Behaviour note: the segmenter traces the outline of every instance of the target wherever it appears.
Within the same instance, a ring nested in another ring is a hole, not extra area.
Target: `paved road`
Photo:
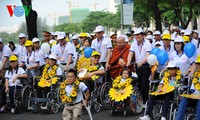
[[[20,114],[10,114],[10,112],[2,113],[0,113],[0,120],[62,120],[62,111],[58,112],[60,113],[54,114],[49,113],[51,112],[45,111],[40,111],[39,113],[23,112]],[[103,110],[99,113],[93,113],[93,119],[96,120],[137,120],[139,117],[143,115],[144,114],[136,115],[132,115],[132,113],[130,112],[127,113],[129,114],[125,117],[123,117],[123,113],[121,112],[122,113],[117,113],[113,116],[112,117],[109,110]],[[83,113],[82,120],[89,120],[89,117],[85,109],[84,111],[83,109]]]

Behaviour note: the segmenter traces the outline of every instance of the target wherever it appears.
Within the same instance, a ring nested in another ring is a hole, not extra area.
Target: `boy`
[[[89,98],[90,94],[89,91],[87,87],[83,82],[79,82],[77,79],[77,74],[75,70],[71,69],[70,69],[67,74],[67,80],[66,78],[65,82],[61,83],[61,87],[63,83],[64,84],[67,85],[64,88],[64,95],[61,94],[61,98],[63,102],[66,102],[63,112],[63,120],[80,120],[80,119],[82,112],[82,102],[81,104],[82,98],[82,93],[80,92],[84,92],[85,96],[85,100],[84,101],[86,104],[87,105]],[[61,88],[61,92],[62,92],[62,86]],[[75,94],[72,93],[74,92]],[[77,85],[77,89],[76,87]]]

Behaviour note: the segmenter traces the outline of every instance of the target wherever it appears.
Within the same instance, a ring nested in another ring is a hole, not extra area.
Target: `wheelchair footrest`
[[[47,102],[48,100],[48,98],[30,98],[30,101],[35,102]]]

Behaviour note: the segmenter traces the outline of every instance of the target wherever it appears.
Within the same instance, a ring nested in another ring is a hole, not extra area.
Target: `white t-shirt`
[[[79,90],[77,96],[75,100],[72,104],[75,103],[81,102],[82,100],[82,96],[81,98],[82,93],[80,92],[86,92],[88,89],[86,85],[84,84],[86,83],[80,82],[79,86]],[[65,89],[67,97],[68,96],[70,96],[70,94],[72,91],[73,85],[67,85]]]
[[[54,54],[58,55],[58,58],[60,58],[59,62],[65,64],[66,64],[68,59],[68,55],[72,55],[73,56],[75,51],[74,50],[74,46],[70,43],[72,42],[67,42],[63,47],[60,43],[56,45],[54,51],[53,50]]]
[[[150,52],[152,49],[152,47],[149,41],[145,39],[144,38],[143,45],[141,46],[139,46],[137,41],[136,40],[131,44],[130,51],[135,53],[135,59],[136,63],[138,63],[142,62],[145,57],[146,59],[146,52]]]
[[[14,85],[18,86],[22,86],[20,87],[24,86],[21,84],[19,79],[16,80],[15,83],[12,83],[13,78],[17,75],[22,75],[26,73],[23,68],[19,67],[17,72],[16,74],[16,70],[12,71],[12,72],[7,70],[5,76],[6,79],[8,79],[9,85],[10,86],[16,86]]]
[[[197,50],[198,47],[198,42],[200,42],[196,39],[192,39],[191,44],[192,42],[195,46]]]
[[[19,65],[22,61],[23,57],[26,52],[26,50],[25,46],[24,46],[20,44],[16,47],[16,51],[15,51],[12,53],[18,56],[18,59]]]
[[[39,67],[41,67],[41,66],[46,64],[45,58],[45,54],[43,53],[41,49],[39,49],[35,51],[35,56],[38,57],[39,63]]]
[[[32,51],[30,55],[31,56],[28,56],[28,52],[27,52],[23,55],[22,62],[25,63],[26,67],[34,66],[36,63],[39,63],[39,58],[36,56],[34,51]]]
[[[112,45],[111,40],[104,36],[102,40],[103,41],[98,41],[97,38],[92,41],[91,48],[92,48],[96,51],[100,52],[101,56],[100,55],[100,60],[98,61],[102,62],[106,62],[107,61],[107,57],[108,49],[112,49]]]
[[[8,46],[4,45],[2,51],[0,51],[0,62],[1,60],[3,64],[3,62],[5,57],[9,59],[9,58],[12,54],[12,52],[10,48]],[[6,68],[10,67],[9,66],[9,60],[7,60],[5,67]]]
[[[190,65],[192,61],[183,53],[182,55],[178,55],[176,51],[175,50],[172,54],[172,62],[173,60],[177,67],[178,66],[179,67],[182,73],[182,75],[186,75],[185,74],[188,70],[190,67]]]

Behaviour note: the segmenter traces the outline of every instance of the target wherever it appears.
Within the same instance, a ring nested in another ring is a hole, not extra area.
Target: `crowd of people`
[[[56,75],[63,75],[67,78],[72,81],[66,89],[67,95],[71,85],[77,78],[77,74],[72,69],[77,69],[77,63],[80,58],[84,56],[84,49],[87,47],[91,47],[94,51],[91,56],[91,66],[97,66],[98,71],[92,71],[84,77],[91,78],[95,75],[100,77],[97,78],[100,84],[106,81],[110,82],[120,75],[125,68],[127,68],[138,75],[138,87],[142,94],[144,105],[148,100],[150,101],[148,111],[146,115],[140,119],[148,120],[154,105],[155,97],[149,97],[149,81],[151,80],[158,79],[159,74],[167,69],[169,71],[170,83],[175,79],[177,69],[181,71],[181,75],[188,79],[192,78],[196,70],[199,70],[200,58],[199,59],[200,51],[200,31],[187,29],[185,30],[170,31],[166,30],[162,33],[159,31],[151,32],[153,31],[144,31],[140,28],[136,28],[135,31],[130,32],[125,35],[120,35],[114,34],[109,37],[105,33],[105,28],[99,25],[94,30],[95,35],[89,35],[88,33],[72,34],[72,36],[63,32],[58,31],[54,32],[43,31],[44,40],[41,40],[35,37],[31,40],[27,40],[27,36],[23,33],[19,33],[19,44],[16,46],[11,40],[7,45],[0,37],[0,60],[2,63],[2,67],[0,70],[0,77],[5,78],[5,82],[2,82],[0,86],[1,94],[0,112],[4,111],[5,107],[5,96],[8,91],[9,94],[12,108],[10,113],[14,113],[13,92],[13,86],[23,87],[22,86],[19,81],[20,78],[29,78],[32,85],[31,79],[36,76],[44,76],[44,72],[54,70]],[[166,63],[162,65],[157,64],[157,69],[152,72],[152,66],[148,64],[147,59],[153,48],[158,48],[167,52],[169,57]],[[191,43],[195,45],[196,49],[195,54],[190,59],[184,52],[184,47],[186,43]],[[163,107],[163,113],[162,120],[166,120],[167,110],[169,104],[169,100],[173,94],[169,93],[161,98],[165,100]],[[88,90],[92,92],[92,83],[89,81],[84,83],[78,84],[80,89],[89,95]],[[177,120],[182,120],[183,115],[186,103],[188,103],[188,99],[183,99],[181,105],[183,109],[179,110]],[[47,43],[52,47],[48,53],[44,53],[41,49],[41,43]],[[66,111],[73,109],[71,105],[63,110],[63,115],[67,120],[73,116],[67,116],[69,111]],[[79,103],[82,100],[78,97],[72,104],[80,107]],[[157,91],[160,92],[161,88],[164,83],[162,79]],[[76,117],[80,117],[80,111],[75,109]],[[193,92],[198,89],[193,84]],[[198,75],[197,79],[198,85],[200,78]],[[198,107],[200,100],[196,100]],[[197,119],[200,119],[199,114],[197,114]],[[71,70],[71,73],[66,73]],[[41,89],[37,90],[41,92]],[[40,92],[38,93],[41,97]],[[88,97],[86,103],[89,99]]]

